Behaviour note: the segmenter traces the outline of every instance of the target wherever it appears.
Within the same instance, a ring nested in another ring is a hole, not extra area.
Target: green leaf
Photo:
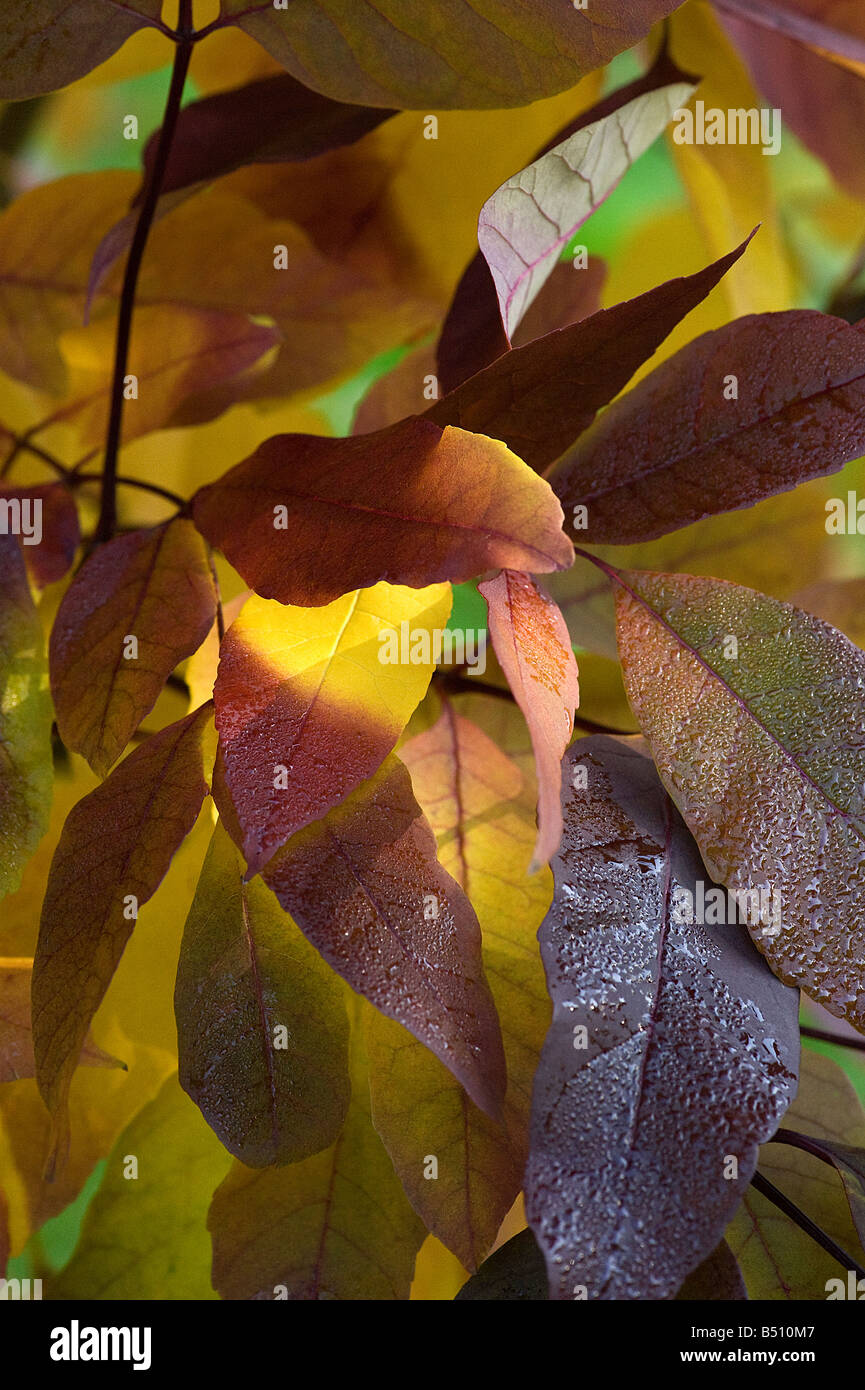
[[[46,1294],[51,1300],[214,1300],[210,1277],[211,1251],[205,1222],[211,1194],[226,1172],[231,1160],[172,1076],[120,1135],[108,1159],[106,1173],[85,1218],[82,1232],[70,1264],[47,1285]]]
[[[735,891],[760,894],[768,911],[748,924],[755,943],[780,979],[800,986],[831,1012],[865,1028],[865,860],[865,745],[862,737],[865,654],[823,621],[753,590],[707,578],[622,571],[615,578],[619,644],[627,695],[667,788],[698,843],[710,876]]]
[[[105,61],[136,31],[159,20],[163,0],[125,0],[121,5],[109,0],[15,0],[5,6],[0,17],[0,100],[19,100],[54,91],[71,83]]]

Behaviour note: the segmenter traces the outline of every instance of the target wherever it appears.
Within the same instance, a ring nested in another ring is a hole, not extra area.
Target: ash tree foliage
[[[19,0],[0,16],[0,133],[8,166],[0,245],[0,1256],[33,1260],[50,1299],[827,1299],[865,1294],[865,1121],[860,1102],[865,1025],[865,508],[865,305],[860,274],[865,256],[865,11],[817,0],[534,0],[220,1]],[[52,129],[111,120],[136,147],[139,172],[104,168],[16,182],[14,133],[32,110]],[[674,165],[680,201],[639,215],[604,260],[592,239],[650,157]],[[164,68],[167,97],[158,130],[111,106],[113,85]],[[78,1198],[86,1212],[75,1252],[56,1268],[31,1237]]]

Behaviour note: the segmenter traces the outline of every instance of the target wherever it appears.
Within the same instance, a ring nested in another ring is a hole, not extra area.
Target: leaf
[[[416,1253],[426,1235],[422,1224],[411,1209],[371,1123],[360,1030],[355,1028],[352,1043],[352,1094],[347,1120],[339,1139],[330,1149],[291,1166],[252,1171],[236,1163],[215,1194],[207,1223],[213,1238],[213,1282],[224,1300],[407,1300]]]
[[[430,408],[425,415],[439,426],[455,425],[500,438],[530,466],[540,471],[559,457],[592,422],[598,411],[617,395],[637,369],[690,310],[704,299],[747,248],[748,241],[695,275],[672,280],[643,295],[509,351]]]
[[[546,1254],[553,1299],[666,1299],[675,1293],[692,1270],[715,1249],[756,1165],[758,1144],[772,1134],[795,1088],[798,1059],[797,994],[776,982],[737,925],[705,927],[693,920],[705,876],[696,848],[664,792],[650,761],[614,739],[581,739],[566,758],[565,838],[554,868],[557,894],[539,937],[555,1012],[535,1083],[531,1156],[526,1176],[526,1214]]]
[[[559,462],[549,478],[567,510],[577,504],[587,507],[586,541],[619,544],[647,540],[717,512],[745,507],[815,476],[832,473],[865,450],[865,333],[831,316],[805,309],[775,314],[750,315],[704,335],[666,361],[607,411]]]
[[[136,394],[124,401],[123,443],[170,424],[185,402],[211,388],[242,375],[282,340],[274,327],[254,322],[244,315],[183,308],[172,305],[139,305],[134,316],[126,381]],[[113,374],[112,353],[116,321],[104,318],[86,327],[67,331],[63,337],[63,352],[70,364],[70,384],[65,402],[43,423],[72,422],[84,446],[97,446],[106,436]]]
[[[18,889],[23,869],[47,829],[52,793],[51,712],[41,626],[29,590],[22,556],[15,536],[0,534],[0,896]]]
[[[15,520],[16,503],[23,522],[30,524],[18,533],[26,536],[29,528],[30,538],[22,543],[22,551],[33,583],[40,589],[63,578],[71,566],[80,540],[80,532],[77,509],[71,493],[61,482],[22,487],[0,486],[0,506]]]
[[[561,319],[559,324],[547,321],[574,300],[575,288],[592,282],[591,257],[585,275],[571,275],[569,265],[557,259],[536,291],[526,311],[527,323],[515,323],[513,332],[506,332],[495,280],[482,250],[477,251],[459,281],[443,326],[437,347],[438,373],[444,392],[451,392],[513,347],[587,316],[579,313]],[[532,166],[586,128],[607,121],[631,101],[686,77],[670,60],[664,40],[651,68],[637,79],[607,95],[573,117],[570,112],[566,124],[534,154]],[[578,184],[571,187],[581,205]],[[537,331],[531,332],[532,320]]]
[[[250,1168],[296,1162],[333,1144],[342,1128],[349,1100],[348,1047],[349,1026],[341,986],[261,882],[244,883],[245,866],[222,825],[216,828],[184,931],[175,993],[180,1083],[227,1149]]]
[[[828,1280],[845,1274],[839,1263],[786,1215],[752,1187],[728,1229],[727,1239],[740,1264],[751,1299],[826,1300]],[[863,1252],[857,1249],[857,1235],[841,1180],[835,1172],[811,1154],[773,1142],[760,1149],[759,1170],[853,1257],[863,1261]],[[783,1124],[823,1142],[862,1146],[865,1141],[865,1124],[861,1107],[852,1086],[840,1067],[830,1059],[805,1047],[802,1053],[800,1083],[797,1097],[785,1115]]]
[[[180,113],[161,189],[163,194],[196,183],[213,180],[245,164],[308,160],[333,149],[353,143],[395,113],[391,111],[344,104],[325,97],[284,72],[215,94],[186,106]],[[145,173],[153,168],[158,136],[155,132],[148,142],[144,155]]]
[[[117,537],[94,552],[64,595],[52,631],[49,652],[52,690],[60,734],[67,747],[83,754],[98,773],[104,776],[122,752],[145,715],[152,709],[170,673],[202,643],[214,619],[216,596],[206,548],[189,520],[178,519],[150,531],[139,531]]]
[[[772,33],[788,36],[832,55],[837,61],[865,65],[865,25],[859,10],[847,5],[826,6],[825,0],[714,0],[716,7],[725,15],[745,16],[758,24],[767,43]]]
[[[457,1293],[455,1301],[548,1301],[548,1291],[545,1260],[531,1230],[524,1230],[513,1237],[486,1259],[478,1271]]]
[[[657,539],[628,546],[591,547],[589,552],[612,567],[669,572],[681,571],[739,582],[779,598],[790,598],[801,585],[803,571],[815,574],[825,571],[830,539],[821,523],[826,485],[824,479],[816,479],[793,490],[764,500],[747,510],[713,516]],[[575,565],[568,571],[548,576],[546,584],[565,616],[573,643],[617,659],[614,597],[607,579],[594,564],[584,563],[578,554]]]
[[[222,0],[224,22],[235,22],[260,43],[277,61],[313,89],[347,102],[414,109],[521,106],[574,85],[581,78],[645,36],[654,22],[675,7],[670,0],[646,0],[585,13],[549,0],[488,0],[453,0],[442,14],[418,7],[410,0],[378,0],[374,8],[347,6],[339,0],[307,0],[275,11],[270,0]]]
[[[573,550],[561,531],[561,512],[551,490],[501,443],[456,429],[441,430],[428,421],[412,416],[387,430],[357,437],[275,436],[214,484],[199,491],[193,503],[195,523],[259,595],[287,604],[323,605],[352,590],[385,581],[419,588],[442,580],[465,581],[486,568],[505,564],[541,572],[570,565]]]
[[[137,30],[158,23],[163,0],[129,0],[120,5],[102,0],[22,0],[13,6],[7,7],[0,20],[0,100],[21,100],[65,87],[106,60]]]
[[[230,1159],[171,1075],[156,1097],[140,1111],[120,1136],[108,1157],[106,1173],[86,1214],[75,1253],[63,1272],[48,1282],[46,1293],[51,1300],[212,1300],[215,1296],[210,1283],[211,1250],[205,1224],[211,1193],[225,1175]],[[135,1181],[129,1180],[129,1156],[136,1160]]]
[[[702,1302],[718,1300],[722,1301],[747,1300],[748,1296],[742,1274],[735,1257],[726,1241],[722,1240],[714,1252],[705,1259],[687,1278],[676,1296],[677,1300]]]
[[[264,880],[307,937],[333,969],[380,1011],[397,1020],[449,1068],[481,1110],[498,1119],[505,1087],[505,1064],[497,1012],[482,969],[480,931],[475,913],[461,889],[438,863],[434,837],[413,796],[408,772],[392,755],[372,778],[323,819],[296,834],[264,870]],[[424,911],[431,902],[439,914],[431,921]]]
[[[627,571],[615,577],[619,646],[628,697],[666,787],[698,843],[709,874],[732,890],[767,894],[773,910],[772,925],[756,922],[751,928],[755,943],[779,978],[801,987],[834,1014],[862,1029],[865,1019],[861,939],[863,762],[860,693],[865,673],[865,655],[827,624],[784,603],[740,586],[709,579]]]
[[[590,256],[584,269],[570,263],[559,261],[533,301],[509,342],[504,330],[494,283],[483,254],[478,252],[465,271],[446,317],[436,349],[437,372],[442,392],[451,393],[476,374],[496,361],[512,347],[523,346],[556,330],[581,321],[601,310],[600,296],[607,266],[598,258]]]
[[[0,1083],[36,1076],[31,1034],[30,997],[32,962],[29,958],[0,958]],[[116,1067],[124,1065],[100,1049],[89,1039],[82,1048],[81,1061],[83,1065]]]
[[[521,1187],[526,1157],[532,1080],[549,1019],[549,1007],[535,934],[551,898],[550,874],[525,877],[535,835],[533,795],[516,764],[473,722],[447,702],[434,726],[403,744],[399,753],[411,776],[413,790],[436,835],[440,862],[460,886],[476,910],[482,931],[484,965],[502,1022],[508,1077],[502,1125],[491,1120],[470,1101],[460,1085],[431,1052],[381,1013],[371,1014],[367,1023],[373,1120],[406,1192],[428,1229],[457,1254],[465,1268],[476,1268],[488,1252]],[[487,703],[482,697],[468,696],[464,704],[470,711]],[[428,1178],[428,1156],[437,1158],[436,1179]]]
[[[825,1139],[813,1139],[785,1128],[776,1133],[775,1140],[809,1153],[834,1166],[842,1180],[860,1242],[865,1249],[865,1148],[835,1143]]]
[[[238,314],[274,322],[282,336],[277,360],[267,370],[226,383],[222,389],[227,404],[234,397],[296,394],[362,367],[371,356],[430,327],[433,309],[407,290],[400,291],[365,269],[322,254],[294,221],[265,214],[243,197],[218,184],[201,195],[176,204],[153,226],[138,284],[137,309],[166,305],[182,311]],[[92,260],[105,233],[125,216],[138,183],[133,173],[114,171],[69,176],[22,194],[0,217],[0,368],[17,379],[61,395],[66,374],[59,338],[64,331],[82,327]],[[94,320],[117,312],[124,268],[109,258],[91,307]],[[234,244],[241,238],[243,257],[210,257],[206,277],[201,274],[201,247]]]
[[[317,820],[372,774],[395,744],[416,705],[423,698],[435,665],[432,634],[443,631],[452,602],[448,585],[414,590],[382,584],[347,594],[323,608],[291,607],[252,596],[223,640],[214,697],[226,785],[241,826],[242,846],[251,873],[257,873],[294,832]]]
[[[212,710],[206,706],[154,735],[131,753],[106,781],[79,802],[67,818],[49,873],[33,970],[32,1019],[39,1088],[48,1108],[58,1120],[60,1140],[69,1087],[90,1022],[104,995],[133,930],[138,908],[152,896],[169,867],[173,854],[193,826],[207,789],[203,773],[203,740]]]
[[[489,627],[495,651],[531,733],[538,775],[538,833],[530,873],[548,861],[558,846],[562,834],[561,792],[561,760],[573,732],[575,711],[579,703],[578,671],[566,625],[556,604],[529,575],[504,569],[499,576],[478,586],[489,606]]]
[[[677,81],[643,94],[577,131],[506,182],[485,202],[478,221],[478,242],[495,284],[503,325],[509,340],[570,239],[665,127],[675,110],[688,100],[695,87],[680,73]]]

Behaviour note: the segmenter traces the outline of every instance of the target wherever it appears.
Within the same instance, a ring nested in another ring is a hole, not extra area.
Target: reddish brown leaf
[[[390,110],[346,104],[324,97],[285,72],[207,97],[186,107],[180,115],[168,164],[161,186],[163,194],[199,182],[209,181],[246,164],[306,160],[355,141],[396,113]],[[154,132],[143,154],[146,173],[152,169],[158,137]]]
[[[865,333],[836,318],[806,309],[746,316],[702,336],[675,354],[612,406],[558,463],[550,478],[565,507],[585,506],[579,534],[589,542],[623,544],[654,538],[712,514],[745,507],[815,476],[831,473],[865,451]]]
[[[504,1054],[497,1013],[482,968],[480,931],[475,913],[463,892],[437,861],[434,836],[413,795],[409,773],[392,755],[375,776],[339,807],[292,839],[264,871],[263,878],[306,936],[349,985],[430,1048],[465,1087],[477,1105],[495,1118],[499,1117],[506,1083]],[[424,910],[433,904],[437,915]]]
[[[80,541],[80,530],[77,509],[72,495],[62,482],[23,487],[0,486],[0,517],[6,517],[6,530],[23,538],[29,533],[30,539],[22,539],[22,551],[32,580],[40,588],[60,580],[70,568]]]
[[[61,1145],[64,1138],[63,1114],[70,1084],[90,1023],[107,989],[134,926],[138,909],[152,896],[167,871],[173,855],[194,824],[208,788],[204,779],[202,742],[213,710],[207,705],[154,735],[128,756],[104,783],[76,804],[66,821],[51,866],[42,913],[32,981],[32,1024],[39,1090],[58,1122]]]
[[[747,241],[726,256],[693,275],[666,282],[647,293],[506,353],[429,409],[426,416],[440,426],[455,425],[504,440],[514,452],[539,471],[559,457],[591,423],[600,409],[611,401],[672,330],[712,290],[747,248]]]
[[[573,732],[574,713],[579,703],[578,671],[566,624],[556,604],[528,574],[505,570],[497,578],[478,585],[489,607],[489,627],[495,651],[530,730],[538,775],[538,836],[534,852],[532,870],[547,862],[559,844],[562,829],[561,800],[561,760]]]
[[[67,86],[106,60],[138,29],[159,22],[163,0],[126,0],[121,4],[107,3],[103,0],[17,0],[4,6],[0,22],[0,99],[14,101],[43,94]]]
[[[454,429],[441,430],[429,421],[414,417],[377,434],[335,439],[303,435],[281,435],[267,441],[247,460],[195,496],[193,514],[201,532],[224,553],[256,593],[283,603],[310,606],[325,605],[348,591],[386,581],[418,588],[442,580],[465,581],[489,567],[504,565],[541,572],[568,566],[573,548],[561,531],[561,511],[552,491],[500,442]]]
[[[83,754],[101,776],[109,770],[155,702],[174,667],[198,648],[208,633],[215,613],[215,591],[206,549],[190,521],[180,518],[150,531],[140,531],[121,536],[96,550],[74,579],[61,604],[52,630],[49,654],[52,691],[60,734],[68,747]]]

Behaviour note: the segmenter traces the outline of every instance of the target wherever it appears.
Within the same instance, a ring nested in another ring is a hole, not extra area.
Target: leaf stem
[[[833,1034],[829,1032],[801,1025],[799,1033],[803,1036],[865,1052],[865,1038],[850,1038]]]
[[[191,56],[195,42],[192,18],[192,0],[180,0],[174,65],[155,157],[148,176],[125,269],[118,316],[110,412],[107,432],[100,513],[94,540],[97,544],[112,538],[116,524],[116,492],[118,455],[121,441],[124,400],[124,388],[138,278],[149,234],[155,215],[169,159]]]
[[[865,1269],[839,1246],[825,1231],[814,1222],[768,1179],[757,1171],[751,1181],[751,1185],[786,1215],[840,1264],[846,1271],[853,1270],[860,1277],[865,1278]]]

